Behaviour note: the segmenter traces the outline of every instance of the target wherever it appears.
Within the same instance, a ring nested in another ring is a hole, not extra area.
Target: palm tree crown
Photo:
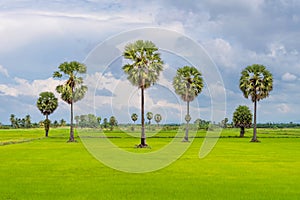
[[[245,98],[251,97],[252,102],[258,101],[265,98],[269,96],[270,91],[272,91],[273,87],[273,80],[272,75],[265,67],[265,66],[257,64],[255,64],[245,68],[241,73],[242,75],[240,79],[240,88],[242,91]]]
[[[193,101],[195,97],[197,97],[199,93],[201,93],[203,86],[203,80],[201,76],[201,74],[195,67],[185,66],[183,68],[179,68],[176,75],[173,80],[173,86],[175,90],[176,93],[185,101]]]
[[[52,92],[44,92],[40,93],[40,94],[36,104],[41,113],[46,116],[47,119],[48,117],[48,115],[52,114],[56,109],[58,105],[58,100]]]
[[[123,66],[124,72],[128,75],[128,79],[132,85],[145,89],[149,87],[155,83],[158,79],[160,73],[163,69],[163,62],[160,57],[160,53],[158,53],[158,49],[153,42],[149,41],[138,40],[134,43],[131,43],[126,46],[123,54],[124,58],[131,60],[131,63]]]
[[[61,98],[66,102],[69,104],[73,103],[82,99],[84,96],[87,90],[87,86],[83,85],[83,78],[76,75],[81,74],[87,73],[86,72],[86,67],[84,64],[74,61],[70,62],[66,62],[62,63],[59,67],[59,71],[55,71],[53,75],[54,78],[62,78],[64,74],[67,78],[67,79],[65,83],[56,87],[56,91],[61,94]]]

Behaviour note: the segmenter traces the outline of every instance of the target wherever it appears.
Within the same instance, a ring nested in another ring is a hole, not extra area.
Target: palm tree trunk
[[[244,137],[245,129],[245,127],[241,127],[240,130],[240,137]]]
[[[255,98],[254,105],[254,122],[253,133],[253,137],[251,141],[252,142],[258,142],[257,137],[257,129],[256,131],[257,127],[256,120],[257,104],[257,100]]]
[[[144,121],[145,123],[144,114],[144,89],[145,88],[141,87],[141,125],[142,123],[141,132],[141,142],[140,146],[143,147],[147,146],[146,143],[145,127]]]
[[[46,130],[45,133],[45,137],[48,137],[48,134],[49,130]],[[46,119],[48,122],[48,114],[46,114]]]
[[[71,106],[71,117],[70,122],[71,120],[70,127],[70,135],[69,142],[74,142],[75,141],[74,138],[73,121],[73,101],[72,99]]]
[[[188,141],[188,137],[189,127],[189,121],[187,121],[185,134],[184,141]],[[189,116],[189,101],[187,101],[187,116]]]

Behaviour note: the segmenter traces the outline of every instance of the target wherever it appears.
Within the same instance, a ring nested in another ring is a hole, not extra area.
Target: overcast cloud
[[[0,6],[0,123],[9,124],[9,117],[13,112],[18,118],[30,114],[35,122],[43,118],[35,107],[35,103],[39,93],[47,90],[54,91],[58,81],[51,78],[53,73],[62,62],[75,60],[83,62],[92,50],[100,43],[108,38],[121,32],[138,28],[151,27],[166,28],[180,33],[192,39],[202,46],[217,66],[223,79],[227,97],[227,117],[231,120],[234,109],[240,104],[247,105],[252,109],[253,105],[249,99],[245,99],[238,87],[240,72],[247,66],[256,63],[263,64],[272,72],[274,79],[274,89],[271,93],[270,97],[259,102],[258,115],[258,122],[300,122],[299,109],[300,91],[299,87],[300,81],[300,13],[300,0],[255,0],[251,1],[237,0],[214,0],[192,1],[169,0],[161,1],[120,1],[76,0],[59,0],[53,1],[31,0],[1,0]],[[102,103],[98,105],[96,112],[103,118],[115,114],[120,122],[131,122],[128,113],[135,112],[139,113],[138,91],[130,85],[121,71],[111,69],[110,73],[94,75],[101,76],[106,80],[98,90],[97,97]],[[177,106],[184,103],[179,100],[174,100],[174,96],[165,92],[166,96],[159,94],[163,89],[157,85],[146,93],[146,107],[158,113],[159,108],[164,108],[163,115],[169,116],[166,122],[180,122],[181,113]],[[194,105],[193,119],[200,117],[209,120],[210,116],[210,102],[209,96],[218,90],[208,92],[205,88]],[[121,84],[134,94],[129,106],[127,98],[125,103],[119,102],[115,108],[111,107],[112,99],[122,93],[117,93],[111,86],[115,84]],[[64,102],[60,101],[60,107],[50,118],[54,120],[69,119],[69,108]],[[121,67],[122,62],[116,62],[112,68]],[[173,77],[161,77],[162,81],[170,81]],[[169,58],[167,65],[175,66]],[[82,112],[80,105],[78,103],[77,112]],[[87,99],[81,104],[85,104],[92,100]],[[178,58],[177,63],[182,62]]]

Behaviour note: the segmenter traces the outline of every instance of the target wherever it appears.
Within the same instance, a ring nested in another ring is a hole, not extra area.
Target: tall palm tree
[[[135,122],[138,118],[138,115],[135,113],[134,112],[131,116],[131,119],[133,120],[134,124]]]
[[[61,95],[61,99],[65,101],[66,103],[70,104],[71,110],[70,136],[69,141],[70,142],[75,142],[74,138],[73,111],[73,104],[83,98],[87,90],[87,86],[83,85],[83,78],[76,75],[86,73],[86,67],[84,64],[74,61],[70,62],[66,62],[62,63],[59,67],[59,71],[55,71],[53,75],[54,78],[63,78],[64,75],[67,79],[64,84],[56,86],[56,91]]]
[[[148,112],[146,114],[148,120],[150,121],[148,122],[150,126],[151,122],[151,121],[153,117],[153,113],[152,112]]]
[[[130,63],[123,66],[124,72],[128,75],[128,79],[132,85],[137,86],[141,91],[141,125],[142,123],[141,132],[141,143],[139,147],[147,147],[146,140],[145,129],[144,120],[145,122],[144,113],[144,90],[148,88],[152,85],[158,80],[160,73],[163,69],[163,62],[158,51],[158,49],[153,42],[149,41],[138,40],[137,42],[127,44],[123,54],[124,58],[130,60]]]
[[[260,100],[265,98],[269,96],[270,91],[272,91],[273,87],[273,78],[271,73],[267,70],[265,66],[257,64],[253,64],[253,65],[246,67],[241,73],[240,81],[239,86],[245,98],[251,97],[251,99],[254,104],[254,125],[252,142],[258,142],[257,135],[256,126],[256,122],[257,102]]]
[[[45,115],[46,118],[44,122],[45,134],[46,137],[48,137],[49,127],[48,125],[50,125],[50,121],[48,118],[48,116],[54,112],[58,106],[58,100],[52,92],[43,92],[39,94],[39,97],[36,104],[38,109],[39,109],[42,114]]]
[[[159,114],[155,114],[154,119],[156,122],[159,127],[159,123],[162,119],[162,116]]]
[[[189,103],[195,99],[201,92],[203,87],[203,81],[201,73],[194,67],[186,66],[183,67],[178,69],[176,75],[173,80],[173,86],[175,90],[176,93],[181,97],[183,101],[187,102],[187,114],[185,117],[186,122],[187,122],[185,134],[183,141],[188,141],[189,122],[191,119],[189,112]]]

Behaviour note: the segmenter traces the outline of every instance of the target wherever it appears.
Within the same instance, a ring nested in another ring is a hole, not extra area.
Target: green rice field
[[[86,149],[78,135],[76,143],[67,143],[69,131],[67,128],[50,129],[49,137],[45,139],[43,129],[14,129],[0,130],[0,200],[6,200],[49,199],[53,200],[70,199],[74,200],[93,199],[236,199],[300,199],[300,129],[258,129],[258,137],[261,143],[250,143],[252,130],[247,130],[244,138],[239,138],[239,129],[224,129],[220,138],[211,152],[203,159],[199,159],[199,150],[205,136],[204,131],[199,131],[188,150],[175,162],[168,166],[157,171],[145,173],[126,173],[107,167],[92,156]],[[139,143],[139,139],[127,135],[119,130],[107,131],[107,135],[114,144],[129,151],[144,153],[154,151],[169,143],[174,135],[173,131],[162,131],[154,136],[147,138],[147,142],[152,148],[136,149],[135,145]]]

